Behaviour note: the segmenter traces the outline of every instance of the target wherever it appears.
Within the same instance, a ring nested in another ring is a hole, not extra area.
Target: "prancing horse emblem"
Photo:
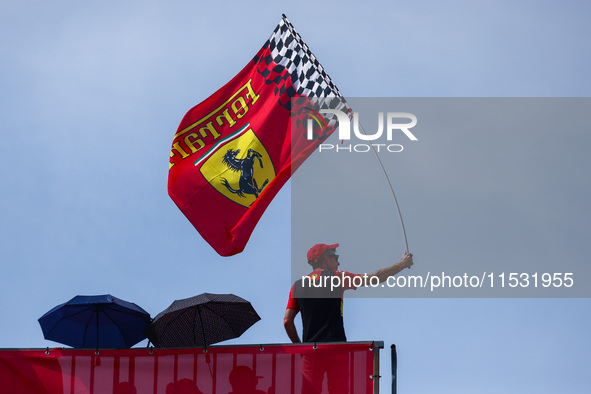
[[[241,197],[245,197],[244,194],[253,194],[256,199],[267,184],[270,181],[267,179],[259,189],[258,185],[254,177],[254,168],[255,158],[257,159],[262,169],[263,168],[262,155],[253,149],[249,149],[246,157],[242,159],[237,159],[236,156],[240,153],[240,149],[228,149],[223,158],[223,163],[227,165],[229,169],[236,172],[240,170],[239,189],[233,189],[225,178],[221,178],[222,184],[232,193],[236,194]]]

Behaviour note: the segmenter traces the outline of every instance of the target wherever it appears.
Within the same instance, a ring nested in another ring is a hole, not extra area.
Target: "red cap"
[[[314,266],[323,255],[325,254],[327,250],[331,249],[335,249],[340,245],[338,244],[329,245],[325,244],[317,244],[310,248],[307,254],[308,262],[310,265]]]

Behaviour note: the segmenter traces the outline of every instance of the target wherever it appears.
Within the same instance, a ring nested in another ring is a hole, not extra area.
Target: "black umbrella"
[[[77,296],[65,303],[55,307],[42,316],[39,320],[45,339],[54,341],[77,348],[128,348],[146,338],[143,331],[150,322],[150,315],[140,307],[133,303],[122,300],[111,295],[83,296]]]
[[[206,346],[229,339],[238,337],[260,319],[250,302],[232,294],[216,294],[205,293],[190,298],[174,301],[168,308],[157,315],[145,331],[146,336],[156,347],[189,347]]]

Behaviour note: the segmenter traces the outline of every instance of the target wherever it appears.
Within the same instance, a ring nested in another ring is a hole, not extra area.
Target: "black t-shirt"
[[[328,279],[336,273],[329,271],[323,271],[312,284],[307,279],[304,283],[301,279],[295,282],[293,295],[296,300],[302,316],[303,330],[303,342],[333,342],[346,341],[342,313],[342,307],[343,287],[336,287],[331,290],[330,279]],[[325,284],[328,286],[314,286],[314,284]]]

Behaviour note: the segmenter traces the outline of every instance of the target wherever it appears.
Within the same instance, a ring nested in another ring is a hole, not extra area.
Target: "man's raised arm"
[[[406,251],[401,260],[397,263],[391,266],[384,268],[378,270],[372,274],[368,275],[370,277],[377,277],[380,283],[386,281],[388,277],[393,276],[397,274],[404,269],[409,267],[413,265],[413,255],[407,252]]]

